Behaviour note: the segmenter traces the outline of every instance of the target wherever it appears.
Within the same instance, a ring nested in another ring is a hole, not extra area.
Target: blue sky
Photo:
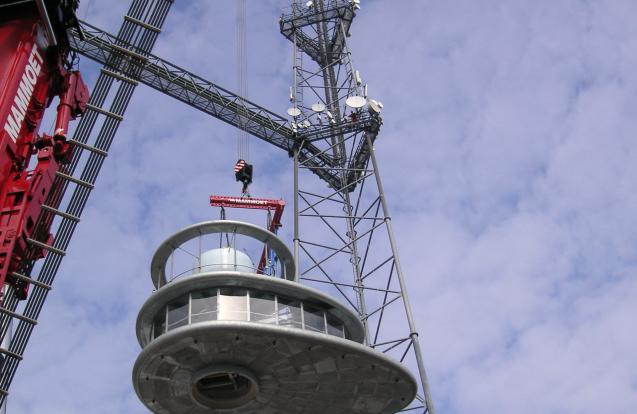
[[[356,67],[385,106],[385,125],[376,144],[436,405],[443,413],[569,413],[592,412],[634,413],[637,409],[637,334],[634,329],[637,306],[637,177],[635,136],[637,115],[637,27],[633,24],[637,3],[628,0],[484,1],[362,0],[350,42]],[[152,290],[148,270],[153,251],[164,238],[185,225],[219,215],[207,203],[208,194],[238,192],[231,171],[236,155],[235,130],[145,87],[138,87],[101,174],[13,384],[8,413],[146,413],[132,390],[130,373],[139,349],[133,328],[137,310]],[[154,53],[234,90],[234,2],[176,1]],[[284,114],[290,80],[290,45],[278,32],[277,20],[286,0],[249,0],[248,30],[250,98]],[[252,150],[257,179],[252,187],[253,194],[290,199],[291,165],[286,154],[253,139]],[[80,16],[114,33],[129,1],[83,0]],[[94,80],[96,66],[84,59],[80,67]]]

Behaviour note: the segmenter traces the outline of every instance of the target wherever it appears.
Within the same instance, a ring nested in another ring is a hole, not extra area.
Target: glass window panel
[[[247,321],[247,289],[242,289],[225,288],[221,290],[218,300],[218,320],[226,320]]]
[[[200,291],[192,293],[192,315],[191,317],[192,323],[207,321],[217,319],[217,289],[213,289],[215,290]]]
[[[270,324],[276,324],[275,302],[274,295],[266,293],[250,291],[250,320],[253,321]]]
[[[165,311],[165,307],[157,316],[154,321],[153,328],[154,339],[165,333],[165,324],[166,320]]]
[[[278,297],[279,306],[278,315],[279,321],[279,325],[295,327],[296,328],[302,329],[302,314],[300,306],[300,302],[295,300],[289,300],[284,298]]]
[[[246,297],[247,295],[247,289],[243,288],[221,288],[220,290],[220,294],[226,296],[241,296]]]
[[[179,299],[168,305],[168,331],[188,324],[188,296]]]
[[[325,333],[325,323],[324,314],[323,310],[313,306],[304,303],[304,313],[305,329],[318,332]]]
[[[327,328],[328,334],[335,336],[337,336],[343,338],[345,337],[344,332],[344,326],[339,320],[328,314],[327,317],[327,324],[328,322]]]

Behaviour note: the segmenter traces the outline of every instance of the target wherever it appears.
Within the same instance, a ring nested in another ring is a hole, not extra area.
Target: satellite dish
[[[293,107],[287,110],[287,114],[293,117],[297,117],[297,116],[301,115],[301,111],[297,108]]]
[[[361,108],[366,105],[367,101],[364,97],[355,95],[355,96],[348,97],[346,101],[346,105],[352,108],[356,109]]]
[[[326,108],[324,104],[321,103],[317,103],[312,105],[312,110],[317,113],[322,113]]]
[[[370,112],[374,114],[380,114],[380,113],[382,109],[382,105],[381,103],[375,100],[371,99],[368,102],[368,107]]]

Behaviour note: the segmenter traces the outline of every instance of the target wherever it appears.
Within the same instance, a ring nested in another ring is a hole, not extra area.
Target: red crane
[[[78,71],[72,69],[72,64],[67,29],[78,24],[75,14],[78,1],[40,0],[31,2],[1,2],[0,25],[0,122],[0,241],[0,285],[4,286],[5,282],[13,284],[20,298],[26,298],[29,279],[20,272],[22,263],[44,257],[53,244],[50,229],[52,217],[40,226],[34,225],[43,209],[56,210],[56,206],[43,204],[52,189],[55,177],[71,159],[72,147],[66,136],[70,120],[84,113],[89,97],[88,89]],[[38,133],[45,110],[55,97],[59,98],[53,136]]]

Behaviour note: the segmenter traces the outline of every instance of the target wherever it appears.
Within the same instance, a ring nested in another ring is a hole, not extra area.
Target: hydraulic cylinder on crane
[[[11,282],[19,298],[26,298],[28,279],[23,274],[27,263],[45,256],[52,243],[52,237],[49,232],[52,216],[45,220],[39,220],[42,207],[53,187],[56,174],[71,158],[72,148],[67,139],[69,122],[85,112],[89,96],[88,89],[79,72],[72,69],[67,29],[78,26],[75,11],[78,5],[78,0],[37,0],[28,2],[0,0],[0,234],[0,286]],[[55,97],[59,98],[53,136],[38,133],[44,113]],[[35,168],[29,168],[34,158],[36,163]],[[55,206],[47,206],[49,211],[55,211]]]

